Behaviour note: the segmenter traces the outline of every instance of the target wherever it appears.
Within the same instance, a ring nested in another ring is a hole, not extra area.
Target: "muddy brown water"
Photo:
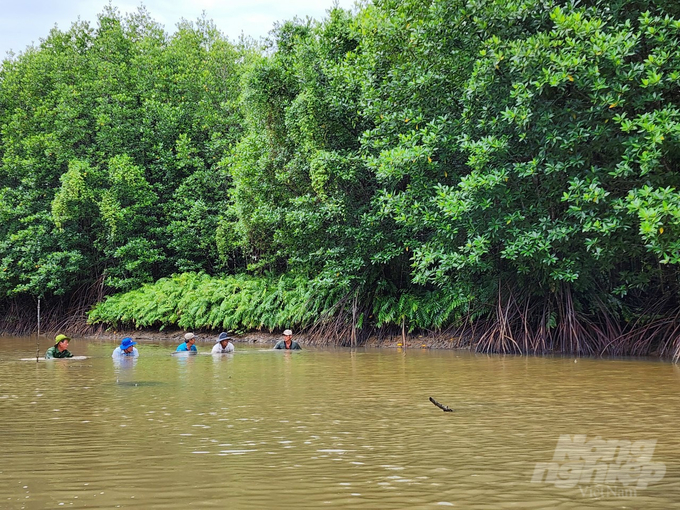
[[[647,360],[616,360],[475,355],[467,352],[411,349],[306,349],[301,352],[270,351],[269,346],[237,344],[234,355],[175,357],[173,344],[159,341],[138,344],[140,359],[114,363],[110,356],[115,342],[77,339],[70,343],[71,353],[89,356],[87,360],[19,361],[35,355],[36,338],[0,338],[0,430],[2,434],[0,509],[108,508],[229,508],[233,509],[300,508],[412,509],[441,508],[492,509],[673,508],[680,499],[680,369],[671,363]],[[456,410],[446,414],[429,402],[430,396]],[[212,344],[198,343],[199,352],[207,353]],[[41,354],[50,342],[41,340]]]

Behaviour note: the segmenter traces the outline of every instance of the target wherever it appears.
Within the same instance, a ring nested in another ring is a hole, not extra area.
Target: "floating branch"
[[[453,412],[454,410],[436,401],[434,398],[430,397],[429,398],[430,402],[431,402],[436,406],[443,410],[445,412]]]

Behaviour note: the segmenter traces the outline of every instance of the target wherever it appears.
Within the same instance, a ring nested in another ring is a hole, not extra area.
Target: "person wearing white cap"
[[[216,343],[212,349],[211,354],[231,353],[235,350],[233,345],[230,341],[231,339],[226,332],[222,332],[219,336]]]
[[[195,335],[192,333],[186,333],[184,336],[184,342],[177,347],[176,352],[197,352],[196,346],[194,345],[195,341]]]
[[[284,339],[278,342],[274,347],[274,349],[297,350],[301,350],[300,345],[296,342],[292,340],[292,332],[290,329],[286,329],[283,333]]]

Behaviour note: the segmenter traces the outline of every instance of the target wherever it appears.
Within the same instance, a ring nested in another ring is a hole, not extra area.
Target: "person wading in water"
[[[196,336],[192,333],[186,333],[184,336],[184,342],[177,347],[176,352],[197,352],[196,346],[194,345]]]
[[[274,349],[297,350],[301,350],[300,345],[296,342],[292,340],[292,332],[290,329],[286,329],[283,333],[284,339],[278,342],[274,347]]]
[[[234,346],[230,341],[231,339],[226,332],[222,332],[219,336],[216,343],[212,349],[211,354],[231,353],[234,352]]]
[[[45,351],[45,359],[62,358],[70,358],[74,355],[67,350],[70,340],[70,338],[63,334],[58,334],[55,338],[55,345]]]
[[[114,358],[131,357],[135,358],[139,356],[138,350],[133,346],[138,344],[130,337],[126,337],[122,339],[120,346],[115,349],[112,354],[113,359]]]

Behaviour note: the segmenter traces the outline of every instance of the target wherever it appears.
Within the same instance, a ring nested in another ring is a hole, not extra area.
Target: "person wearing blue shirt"
[[[112,354],[112,358],[131,357],[139,357],[138,350],[133,346],[138,343],[133,341],[132,337],[126,337],[122,339],[120,346],[115,349]]]
[[[176,352],[197,352],[196,346],[194,345],[195,341],[195,335],[192,333],[186,333],[184,336],[185,341],[177,347]]]

